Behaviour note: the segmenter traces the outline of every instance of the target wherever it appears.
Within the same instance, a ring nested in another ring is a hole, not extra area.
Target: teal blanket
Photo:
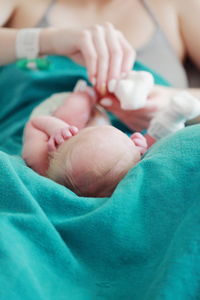
[[[52,63],[50,71],[24,71],[16,68],[15,64],[0,69],[0,94],[1,98],[0,121],[0,246],[0,300],[22,300],[101,300],[152,300],[175,299],[179,300],[199,299],[200,283],[200,171],[200,126],[191,126],[159,142],[150,149],[142,161],[127,174],[110,198],[80,198],[65,188],[37,174],[26,166],[20,157],[22,130],[32,108],[52,93],[72,89],[77,79],[86,76],[84,69],[63,58],[49,57]],[[162,79],[156,76],[157,83],[166,84]],[[143,65],[137,64],[136,69],[143,69]],[[115,124],[121,125],[114,119]]]

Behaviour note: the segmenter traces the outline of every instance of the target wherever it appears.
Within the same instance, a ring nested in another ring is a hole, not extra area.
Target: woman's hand
[[[74,61],[83,65],[87,68],[90,81],[101,95],[105,95],[107,83],[112,79],[117,77],[122,73],[126,73],[131,70],[135,59],[135,52],[122,33],[115,29],[112,24],[108,23],[103,26],[97,25],[89,29],[82,30],[60,29],[44,29],[41,35],[41,51],[43,54],[54,53],[60,55],[65,55],[74,60]]]
[[[166,104],[167,105],[171,97],[176,91],[175,89],[156,85],[152,91],[149,95],[145,107],[137,110],[122,110],[119,102],[116,98],[111,95],[106,96],[106,98],[102,98],[100,101],[101,106],[114,114],[124,123],[132,130],[136,131],[140,131],[144,129],[147,129],[151,120],[154,116],[156,112],[163,108]]]

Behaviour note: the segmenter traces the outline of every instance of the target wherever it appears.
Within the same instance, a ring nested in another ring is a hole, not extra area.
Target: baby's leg
[[[84,128],[87,124],[91,117],[92,111],[94,107],[95,101],[95,94],[94,96],[86,91],[87,92],[79,92],[71,93],[61,106],[55,111],[54,116],[64,121],[70,125],[76,126],[79,130],[80,129]]]
[[[111,123],[109,118],[105,110],[101,107],[97,105],[93,110],[91,117],[88,123],[87,122],[87,126],[95,126],[110,125]]]

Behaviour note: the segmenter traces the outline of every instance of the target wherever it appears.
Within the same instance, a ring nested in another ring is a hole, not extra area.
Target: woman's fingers
[[[106,86],[111,79],[118,78],[122,73],[126,73],[131,70],[134,62],[135,56],[134,50],[132,48],[129,43],[125,38],[122,33],[115,29],[113,25],[107,22],[104,26],[97,25],[91,29],[83,30],[80,34],[79,45],[78,47],[83,59],[83,63],[87,68],[90,80],[96,87],[98,91],[101,95],[105,94],[106,90]],[[73,58],[77,57],[77,53],[73,53]]]
[[[119,40],[119,36],[118,31],[114,29],[113,25],[109,23],[108,22],[105,26],[105,28],[107,44],[109,51],[109,72],[107,77],[108,81],[112,79],[118,78],[120,76],[122,63],[123,59],[123,55],[124,55],[122,50],[120,41]]]
[[[98,25],[94,27],[93,32],[93,39],[96,51],[97,57],[97,63],[96,68],[97,66],[96,75],[96,86],[98,91],[102,94],[104,94],[106,90],[107,77],[109,64],[109,55],[108,48],[106,43],[104,27]]]
[[[159,106],[158,103],[150,100],[148,104],[143,108],[136,110],[122,110],[120,106],[120,102],[113,96],[108,96],[110,97],[102,98],[99,103],[106,109],[114,114],[132,130],[135,130],[140,131],[144,129],[148,128],[149,124],[151,120],[154,116],[157,111]]]
[[[121,73],[126,73],[132,70],[135,60],[136,56],[136,52],[126,39],[123,34],[119,31],[118,30],[118,34],[121,45],[121,47],[123,51],[123,59],[121,67]]]
[[[134,60],[134,51],[122,33],[115,29],[113,25],[108,23],[103,26],[98,25],[92,28],[81,30],[60,29],[52,30],[50,36],[52,40],[53,53],[67,56],[86,67],[88,72],[89,78],[92,84],[97,87],[98,92],[104,91],[110,79],[119,77],[123,72],[125,73],[131,70]]]
[[[84,60],[85,60],[84,63],[88,71],[88,74],[91,81],[94,86],[96,82],[97,60],[97,54],[93,39],[93,37],[90,30],[83,30],[85,31],[81,32],[80,43],[80,50],[82,53]]]

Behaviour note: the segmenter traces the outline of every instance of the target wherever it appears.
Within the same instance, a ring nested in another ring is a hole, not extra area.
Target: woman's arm
[[[39,37],[39,55],[46,55],[51,54],[68,56],[75,61],[83,65],[87,68],[88,74],[91,81],[96,87],[101,94],[105,93],[107,84],[111,79],[116,78],[123,72],[124,73],[128,72],[132,68],[135,58],[135,53],[131,46],[120,32],[114,28],[111,24],[108,23],[103,26],[94,26],[94,28],[83,30],[75,30],[63,28],[49,28],[41,29]],[[18,31],[17,29],[0,28],[0,41],[1,45],[0,50],[0,66],[14,61],[17,59],[16,54],[16,39]]]
[[[75,30],[67,28],[42,28],[39,37],[39,55],[46,55],[50,54],[67,56],[86,67],[88,72],[89,78],[93,84],[101,94],[105,94],[108,81],[119,76],[122,72],[126,73],[132,68],[135,58],[135,51],[125,37],[110,23],[106,23],[105,25],[96,25],[92,27],[81,30]],[[16,60],[16,38],[18,29],[10,29],[5,27],[13,24],[12,22],[20,7],[22,7],[26,4],[27,0],[0,0],[0,65],[7,64]],[[41,6],[42,1],[38,3],[35,1],[35,6],[39,5]],[[23,25],[23,20],[19,23]]]
[[[91,28],[83,30],[71,30],[63,28],[59,29],[52,29],[52,32],[44,32],[42,52],[51,52],[54,48],[54,52],[60,55],[64,55],[68,56],[77,62],[87,67],[89,78],[93,85],[95,85],[100,94],[105,94],[107,84],[111,79],[119,77],[121,73],[125,73],[131,70],[135,60],[135,52],[122,33],[115,29],[112,24],[106,23],[104,26],[96,25]],[[52,35],[52,39],[48,37],[48,34]]]
[[[171,97],[181,91],[183,89],[179,89],[170,87],[155,86],[155,87],[150,96],[147,105],[142,109],[135,111],[123,111],[120,107],[119,102],[115,98],[108,96],[107,101],[102,103],[102,106],[112,112],[122,120],[130,129],[139,131],[148,127],[148,125],[151,119],[158,110],[162,108],[163,104],[167,104]],[[196,65],[200,68],[200,23],[199,19],[200,13],[200,0],[190,0],[192,1],[184,0],[169,0],[175,9],[177,14],[177,18],[179,22],[179,29],[183,40],[182,42],[185,49],[186,55],[190,57]],[[200,87],[198,88],[189,88],[186,90],[199,99],[200,99]],[[200,121],[199,117],[195,119],[188,122],[190,124],[199,123]]]
[[[196,65],[200,68],[200,18],[199,20],[200,12],[200,1],[198,0],[176,0],[177,14],[178,12],[179,22],[179,26],[183,41],[185,45],[186,50],[186,54],[191,58]]]
[[[140,131],[148,128],[151,120],[160,109],[161,111],[163,107],[167,105],[172,97],[178,93],[182,91],[186,91],[186,90],[196,97],[196,98],[200,100],[200,89],[185,89],[183,90],[170,87],[155,85],[147,100],[145,107],[137,110],[122,110],[120,106],[120,102],[116,98],[111,95],[107,95],[107,97],[100,100],[100,104],[107,110],[114,114],[133,131]],[[187,124],[193,124],[200,123],[200,116],[196,118],[187,122]]]
[[[0,28],[0,45],[1,43],[0,50],[0,65],[4,65],[12,62],[16,60],[16,52],[15,47],[17,30],[13,29],[10,29]]]
[[[176,10],[179,23],[179,28],[183,41],[184,49],[185,47],[186,56],[189,56],[196,65],[200,68],[200,18],[199,20],[200,12],[200,0],[190,0],[192,1],[184,0],[170,0],[173,6]],[[150,96],[149,100],[147,104],[144,108],[137,111],[123,111],[120,107],[119,102],[114,98],[109,97],[109,100],[113,100],[111,102],[107,101],[109,106],[102,104],[102,106],[117,115],[130,129],[135,130],[141,130],[147,128],[149,123],[155,112],[162,108],[163,104],[167,104],[171,97],[181,91],[183,89],[179,89],[170,87],[155,86],[155,87]],[[199,88],[189,88],[186,90],[199,99],[200,99],[200,85]],[[200,123],[200,116],[195,119],[187,122],[189,124]]]
[[[3,65],[11,62],[15,60],[16,59],[15,52],[15,46],[16,34],[17,30],[13,29],[5,29],[1,28],[6,25],[10,20],[14,14],[16,10],[17,6],[17,0],[0,0],[0,51],[0,65]]]

